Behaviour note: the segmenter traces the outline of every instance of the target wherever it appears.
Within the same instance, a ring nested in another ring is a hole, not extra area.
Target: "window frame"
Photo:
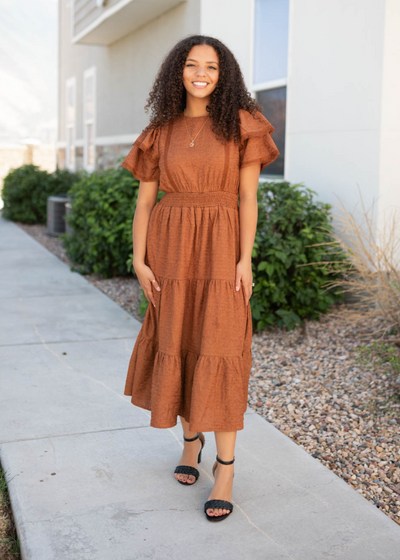
[[[92,66],[83,72],[83,86],[82,90],[83,100],[82,108],[83,116],[83,163],[84,169],[90,172],[94,171],[96,167],[96,90],[96,66]],[[86,110],[87,78],[93,78],[93,106],[92,117],[87,117]],[[87,129],[88,125],[92,125],[93,145],[93,149],[94,153],[93,158],[93,163],[91,166],[88,162],[89,158],[89,139]]]

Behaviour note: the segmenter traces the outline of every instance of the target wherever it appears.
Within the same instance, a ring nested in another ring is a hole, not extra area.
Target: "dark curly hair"
[[[157,74],[145,108],[146,113],[151,106],[151,117],[148,129],[161,127],[180,115],[186,107],[186,89],[183,83],[183,70],[188,54],[193,47],[199,45],[208,45],[214,48],[219,58],[219,76],[217,84],[211,95],[210,102],[207,108],[212,124],[212,129],[221,142],[233,140],[237,145],[240,140],[240,121],[238,110],[243,109],[254,115],[256,111],[262,112],[262,108],[247,90],[240,67],[233,53],[220,41],[216,38],[204,35],[193,35],[179,41],[169,52],[165,57]]]

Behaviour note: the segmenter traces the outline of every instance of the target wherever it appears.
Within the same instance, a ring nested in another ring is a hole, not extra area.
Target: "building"
[[[319,199],[337,206],[338,197],[350,206],[356,202],[358,186],[367,205],[379,198],[379,209],[400,205],[400,112],[399,106],[400,92],[400,2],[394,0],[240,0],[59,0],[59,115],[58,164],[73,169],[103,169],[113,165],[126,155],[135,139],[148,122],[144,107],[156,73],[166,52],[180,39],[191,34],[213,35],[226,43],[238,59],[248,88],[264,108],[264,114],[276,128],[274,139],[282,154],[267,170],[269,176],[303,184],[317,192]]]
[[[47,143],[43,143],[35,138],[26,138],[18,142],[12,143],[0,142],[0,210],[5,206],[1,197],[4,179],[9,174],[11,170],[18,168],[23,165],[36,165],[41,169],[50,172],[54,172],[56,167],[55,155],[55,142]]]

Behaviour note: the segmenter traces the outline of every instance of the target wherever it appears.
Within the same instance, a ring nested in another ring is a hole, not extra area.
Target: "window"
[[[287,70],[288,52],[289,16],[289,0],[255,0],[253,83],[253,89],[257,101],[263,108],[263,113],[276,129],[273,138],[280,152],[279,158],[265,169],[266,174],[284,176],[285,135],[286,109]]]
[[[95,168],[95,115],[96,111],[95,102],[96,75],[94,66],[84,72],[83,83],[83,115],[84,137],[84,167],[89,171],[93,171]]]
[[[271,122],[275,128],[273,135],[273,139],[281,155],[271,164],[265,168],[264,172],[267,174],[284,176],[284,159],[285,137],[286,111],[286,86],[282,87],[267,89],[258,91],[256,95],[257,100],[263,108],[263,113]]]
[[[72,171],[75,171],[75,142],[76,120],[76,80],[74,76],[66,81],[66,167]]]

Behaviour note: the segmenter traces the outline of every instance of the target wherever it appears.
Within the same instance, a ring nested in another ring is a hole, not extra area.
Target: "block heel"
[[[233,508],[233,504],[226,500],[212,499],[205,502],[204,507],[204,511],[208,520],[212,522],[220,521],[228,517],[232,512]],[[235,457],[230,461],[223,461],[216,455],[216,461],[213,466],[212,471],[213,476],[215,479],[215,471],[219,463],[225,465],[230,465],[234,463]],[[215,516],[211,516],[207,514],[207,509],[215,509],[213,508],[224,509],[230,510],[228,511],[230,512],[222,515]]]
[[[194,485],[201,473],[195,468],[190,466],[184,465],[178,465],[175,469],[174,473],[190,475],[195,477],[195,479],[192,483],[188,482],[181,481],[177,479],[178,482],[184,485]],[[205,438],[203,433],[199,432],[195,437],[191,438],[184,438],[184,440],[190,442],[195,440],[200,439],[202,445],[198,455],[197,464],[201,463],[202,450],[203,450],[205,443]]]

